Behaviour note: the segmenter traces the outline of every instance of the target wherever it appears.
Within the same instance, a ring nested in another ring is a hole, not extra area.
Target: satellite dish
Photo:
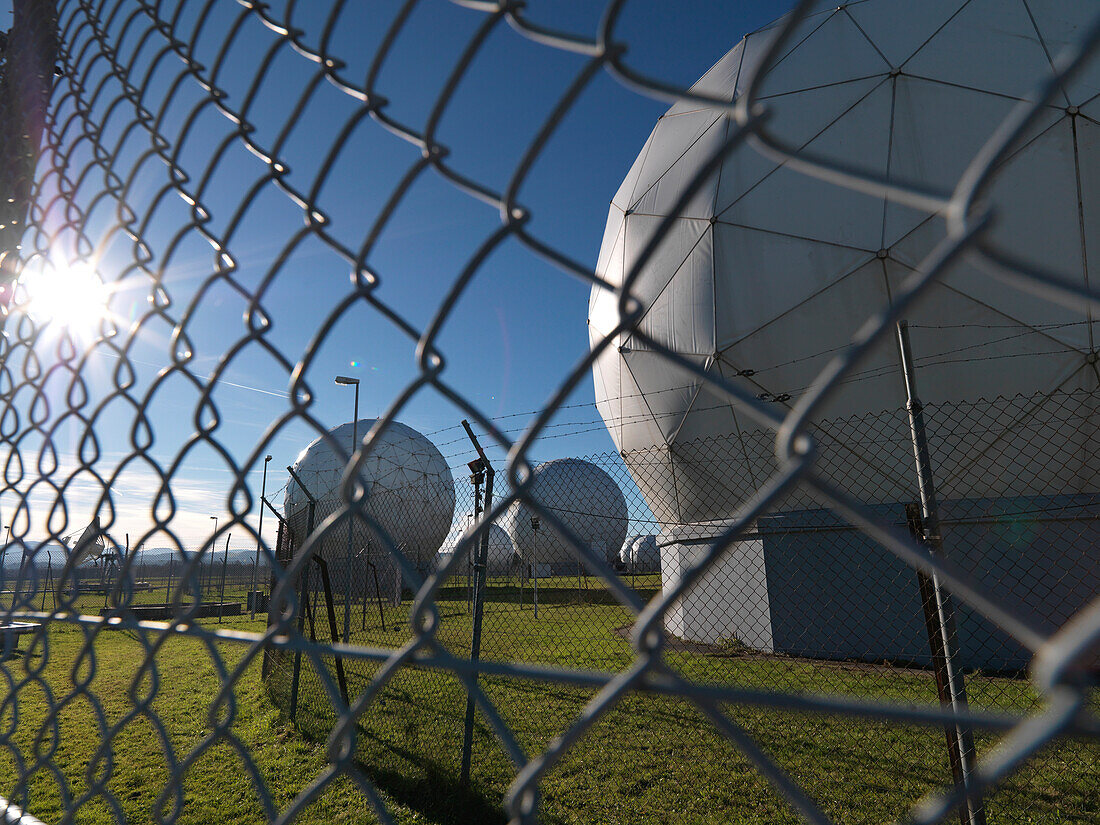
[[[99,516],[96,516],[88,526],[78,534],[74,533],[61,538],[61,542],[69,551],[74,565],[90,561],[94,564],[99,562],[108,552],[104,540],[104,536],[101,526]]]

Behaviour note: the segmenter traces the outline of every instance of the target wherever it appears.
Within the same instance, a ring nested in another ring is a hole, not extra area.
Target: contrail
[[[215,380],[217,383],[275,397],[286,398],[290,397],[288,393],[261,388],[230,381],[224,378],[214,379],[207,377],[206,381]],[[158,369],[164,368],[162,365],[133,358],[127,358],[130,362]],[[120,356],[104,350],[93,350],[98,354],[118,360],[122,360]],[[202,381],[202,377],[182,367],[180,369],[197,380]]]

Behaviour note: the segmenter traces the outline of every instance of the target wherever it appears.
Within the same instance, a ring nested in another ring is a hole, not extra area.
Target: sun
[[[90,264],[83,262],[68,265],[48,263],[38,267],[25,269],[19,280],[19,304],[21,309],[38,324],[62,327],[71,333],[92,334],[98,329],[100,321],[107,317],[110,291]]]

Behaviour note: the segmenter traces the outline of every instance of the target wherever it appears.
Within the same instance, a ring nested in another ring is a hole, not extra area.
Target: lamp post
[[[211,571],[212,569],[213,559],[216,552],[215,543],[217,532],[217,528],[218,518],[215,516],[208,517],[215,522],[214,527],[214,531],[211,540]],[[202,571],[201,555],[200,553],[199,562],[199,584],[200,590],[199,597],[201,602],[203,588]]]
[[[267,455],[264,459],[261,491],[259,525],[257,535],[256,548],[250,590],[251,612],[251,619],[254,620],[256,615],[256,604],[257,598],[256,593],[258,581],[258,564],[260,556],[264,508],[264,499],[266,495],[266,479],[267,465],[272,459],[272,455]]]
[[[348,643],[350,635],[350,602],[353,532],[353,522],[349,515],[346,560],[344,572],[345,585],[344,600],[344,642]],[[350,455],[354,455],[358,446],[357,425],[358,420],[359,386],[360,382],[358,378],[337,375],[335,379],[335,384],[354,386],[354,397],[352,442]]]

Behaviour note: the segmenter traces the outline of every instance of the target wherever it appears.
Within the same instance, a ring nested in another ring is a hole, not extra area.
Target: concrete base
[[[666,615],[666,630],[679,638],[712,644],[736,642],[761,651],[775,652],[763,544],[762,539],[751,538],[732,544],[713,567],[674,604]],[[724,522],[677,526],[665,530],[658,539],[663,587],[666,592],[676,586],[686,572],[704,558],[715,541],[729,527]]]
[[[41,627],[41,623],[31,622],[16,622],[0,623],[0,657],[5,657],[17,649],[21,635],[35,632]]]
[[[727,549],[712,569],[676,602],[666,616],[666,630],[683,639],[713,644],[735,640],[759,651],[826,660],[853,660],[927,666],[932,661],[916,573],[873,539],[829,510],[816,509],[773,514],[759,518],[750,533]],[[1092,602],[1100,590],[1100,495],[951,500],[939,503],[945,553],[995,600],[1027,615],[1045,632],[1053,633]],[[1032,654],[993,623],[956,598],[959,657],[964,667],[996,673],[1020,673],[1028,667]],[[668,527],[659,539],[664,589],[672,588],[729,526],[726,522]],[[904,503],[868,505],[878,520],[906,529]]]

